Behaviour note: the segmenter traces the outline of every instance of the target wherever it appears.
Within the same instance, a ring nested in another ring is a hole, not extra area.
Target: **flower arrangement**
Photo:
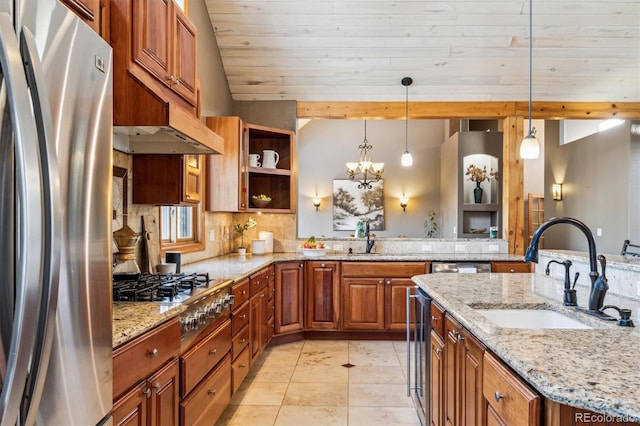
[[[244,241],[243,243],[244,232],[251,229],[255,228],[257,225],[257,223],[251,216],[244,224],[236,223],[233,225],[236,232],[240,234],[241,238],[241,244],[240,248],[244,248]]]
[[[498,171],[493,171],[493,169],[488,173],[485,165],[481,168],[471,163],[464,174],[470,177],[468,179],[478,184],[486,180],[498,180]]]

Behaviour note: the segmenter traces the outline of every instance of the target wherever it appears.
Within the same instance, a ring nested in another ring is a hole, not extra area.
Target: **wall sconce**
[[[406,213],[406,208],[408,204],[409,200],[409,198],[404,196],[401,198],[400,199],[400,205],[402,208],[404,213],[405,211]]]
[[[312,201],[316,211],[316,213],[319,209],[319,207],[321,203],[321,198],[317,196],[317,193],[316,196],[312,198]]]
[[[552,196],[553,200],[558,201],[562,200],[562,184],[552,184]]]

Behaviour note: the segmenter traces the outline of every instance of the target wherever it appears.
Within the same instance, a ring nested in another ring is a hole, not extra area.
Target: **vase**
[[[246,254],[246,248],[242,247],[238,248],[238,254],[241,256],[245,256]]]
[[[482,202],[483,190],[480,186],[480,182],[476,182],[476,188],[474,188],[474,199],[475,203],[480,203]]]

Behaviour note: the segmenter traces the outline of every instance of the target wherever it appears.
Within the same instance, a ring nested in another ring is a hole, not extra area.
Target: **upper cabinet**
[[[60,0],[77,15],[88,25],[102,37],[109,42],[109,0]]]
[[[154,84],[164,85],[179,95],[192,106],[196,106],[196,30],[180,8],[171,0],[138,0],[133,3],[132,16],[132,24],[133,62],[139,66],[133,66],[129,69],[135,76],[143,81],[148,81],[148,73],[158,81]]]
[[[174,205],[189,205],[198,204],[201,200],[203,180],[203,164],[204,156],[200,155],[145,154],[133,155],[133,178],[132,203],[137,204]]]
[[[294,133],[290,131],[245,123],[238,117],[208,117],[206,121],[208,127],[225,139],[224,156],[208,156],[207,211],[259,211],[273,213],[294,213],[296,204],[296,165]],[[263,195],[271,200],[263,203],[257,197]],[[254,160],[249,160],[250,155]]]
[[[114,132],[118,137],[114,139],[114,148],[133,154],[223,154],[223,140],[200,120],[199,106],[200,92],[197,71],[196,45],[197,39],[196,29],[186,16],[180,6],[172,0],[110,0],[110,40],[113,48]]]

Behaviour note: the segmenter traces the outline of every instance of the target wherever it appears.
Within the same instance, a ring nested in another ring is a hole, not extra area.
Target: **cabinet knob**
[[[241,319],[245,319],[246,318],[246,314],[243,314],[238,317]]]
[[[209,351],[209,355],[212,355],[213,356],[217,354],[217,349],[213,349]]]
[[[148,388],[142,391],[143,396],[147,397],[145,398],[150,398],[151,394],[151,389]]]
[[[387,285],[390,285],[391,284],[391,280],[389,279],[387,279],[386,282]]]
[[[301,269],[303,267],[303,263],[300,263],[299,267],[300,266]]]
[[[158,383],[156,383],[152,386],[156,393],[159,393],[161,389],[161,385]]]
[[[325,263],[321,263],[320,267],[321,265],[321,268],[325,268],[326,266],[326,264]]]
[[[243,290],[242,293],[242,295],[245,295],[246,294],[246,290]]]
[[[208,389],[208,394],[213,396],[216,395],[216,389],[210,389],[209,391]]]
[[[437,322],[439,318],[435,316],[431,316],[431,321],[436,322]]]
[[[157,348],[153,348],[155,349],[150,350],[148,354],[150,358],[156,357],[158,354],[159,353]]]
[[[385,281],[383,280],[379,280],[378,283],[381,284]]]
[[[501,394],[500,393],[499,391],[495,391],[494,397],[497,403],[498,402],[505,397]]]
[[[435,351],[438,356],[441,355],[442,351],[442,349],[440,348],[436,348]]]
[[[241,339],[239,342],[239,343],[244,344],[246,341],[246,339]]]
[[[246,366],[246,364],[244,363],[242,363],[238,366],[241,368],[245,368]]]

